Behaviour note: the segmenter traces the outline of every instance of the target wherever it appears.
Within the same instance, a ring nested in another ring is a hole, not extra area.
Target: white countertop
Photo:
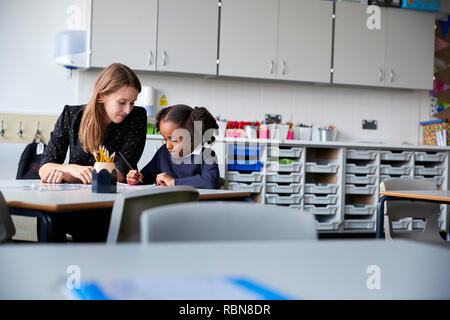
[[[238,276],[247,277],[295,299],[450,299],[450,248],[405,241],[358,240],[320,241],[210,242],[159,243],[146,245],[136,244],[124,244],[113,246],[92,244],[30,245],[3,245],[0,249],[0,299],[62,299],[62,288],[70,275],[66,269],[72,264],[80,267],[81,280],[160,276]],[[368,266],[375,266],[379,268],[380,289],[369,289],[367,285],[373,272]]]
[[[413,150],[442,151],[450,151],[450,146],[441,147],[437,146],[403,144],[385,143],[365,141],[338,141],[324,142],[305,140],[284,140],[257,139],[237,138],[217,137],[215,141],[224,142],[246,142],[258,144],[271,144],[294,145],[314,147],[314,146],[321,147],[347,147],[371,149],[390,149]],[[153,135],[147,135],[147,139],[157,140],[161,140],[164,138],[160,135],[151,134]]]

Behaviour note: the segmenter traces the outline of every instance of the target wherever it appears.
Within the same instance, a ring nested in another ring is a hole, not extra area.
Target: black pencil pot
[[[117,176],[116,167],[113,162],[96,162],[92,174],[92,192],[99,193],[117,193]]]

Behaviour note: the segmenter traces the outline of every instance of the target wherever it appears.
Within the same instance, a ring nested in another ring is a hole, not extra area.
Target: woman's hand
[[[144,177],[139,171],[135,170],[130,170],[126,177],[127,183],[131,185],[139,184],[139,183],[143,182],[143,179]]]
[[[82,183],[87,184],[91,184],[92,182],[92,175],[93,167],[91,166],[84,166],[73,164],[69,164],[64,166],[66,170],[64,170],[72,176],[72,177],[77,179],[81,181]]]
[[[70,178],[68,174],[68,173],[65,172],[54,168],[51,168],[47,173],[41,180],[42,182],[47,183],[58,183],[69,182]]]
[[[176,180],[170,176],[165,172],[163,173],[161,173],[156,176],[156,184],[162,186],[169,186],[171,187],[175,185],[174,181]]]

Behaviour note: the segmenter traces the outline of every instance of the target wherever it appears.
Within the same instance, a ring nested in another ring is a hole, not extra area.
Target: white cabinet
[[[433,85],[434,37],[434,15],[431,13],[392,8],[381,8],[381,29],[368,29],[367,20],[370,15],[366,12],[367,6],[348,3],[336,3],[335,39],[334,44],[334,66],[333,83],[391,87],[415,89],[431,89]]]
[[[433,85],[434,64],[435,18],[434,13],[418,12],[410,10],[400,10],[390,9],[388,12],[388,20],[386,40],[386,73],[385,84],[390,87],[420,89],[432,89]]]
[[[276,75],[276,52],[277,30],[278,0],[222,0],[219,54],[219,70],[218,74],[224,76],[234,76],[254,78],[269,78],[274,79]]]
[[[156,70],[156,46],[157,24],[157,16],[158,0],[131,0],[127,1],[117,0],[93,0],[92,4],[91,57],[91,67],[99,67],[103,68],[115,62],[119,62],[124,64],[135,70]]]
[[[271,79],[279,79],[318,82],[330,82],[330,76],[332,36],[332,22],[333,2],[309,0],[298,1],[290,0],[223,0],[222,7],[220,36],[219,75]]]
[[[329,1],[303,0],[304,1],[292,0],[280,0],[279,13],[278,50],[277,60],[278,60],[277,79],[330,83],[330,78],[332,43],[332,25],[333,3]]]
[[[336,6],[335,35],[334,42],[334,66],[333,83],[378,86],[384,86],[385,52],[386,26],[386,11],[383,7],[381,10],[381,29],[370,30],[366,24],[368,15],[366,12],[367,6],[360,5],[352,3],[344,3],[338,2]]]
[[[163,0],[159,1],[158,16],[158,49],[157,70],[161,71],[206,74],[215,75],[217,68],[218,19],[219,15],[218,0],[191,0],[187,1],[171,0]]]

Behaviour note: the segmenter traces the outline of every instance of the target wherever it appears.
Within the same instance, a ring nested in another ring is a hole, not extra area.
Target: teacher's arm
[[[127,117],[131,117],[126,121],[127,129],[126,133],[124,134],[123,143],[119,146],[117,148],[133,169],[137,169],[137,165],[142,155],[146,143],[147,121],[146,111],[144,108],[136,107],[137,108],[134,114]],[[121,157],[116,154],[115,161],[118,173],[118,182],[124,182],[128,173],[131,169],[124,161]]]
[[[66,182],[70,183],[75,182],[82,182],[86,184],[91,183],[92,179],[92,167],[73,164],[63,164],[66,156],[69,145],[69,131],[71,126],[70,119],[70,113],[69,106],[65,106],[62,113],[58,119],[52,132],[42,160],[39,172],[42,182],[55,183],[61,183]]]

